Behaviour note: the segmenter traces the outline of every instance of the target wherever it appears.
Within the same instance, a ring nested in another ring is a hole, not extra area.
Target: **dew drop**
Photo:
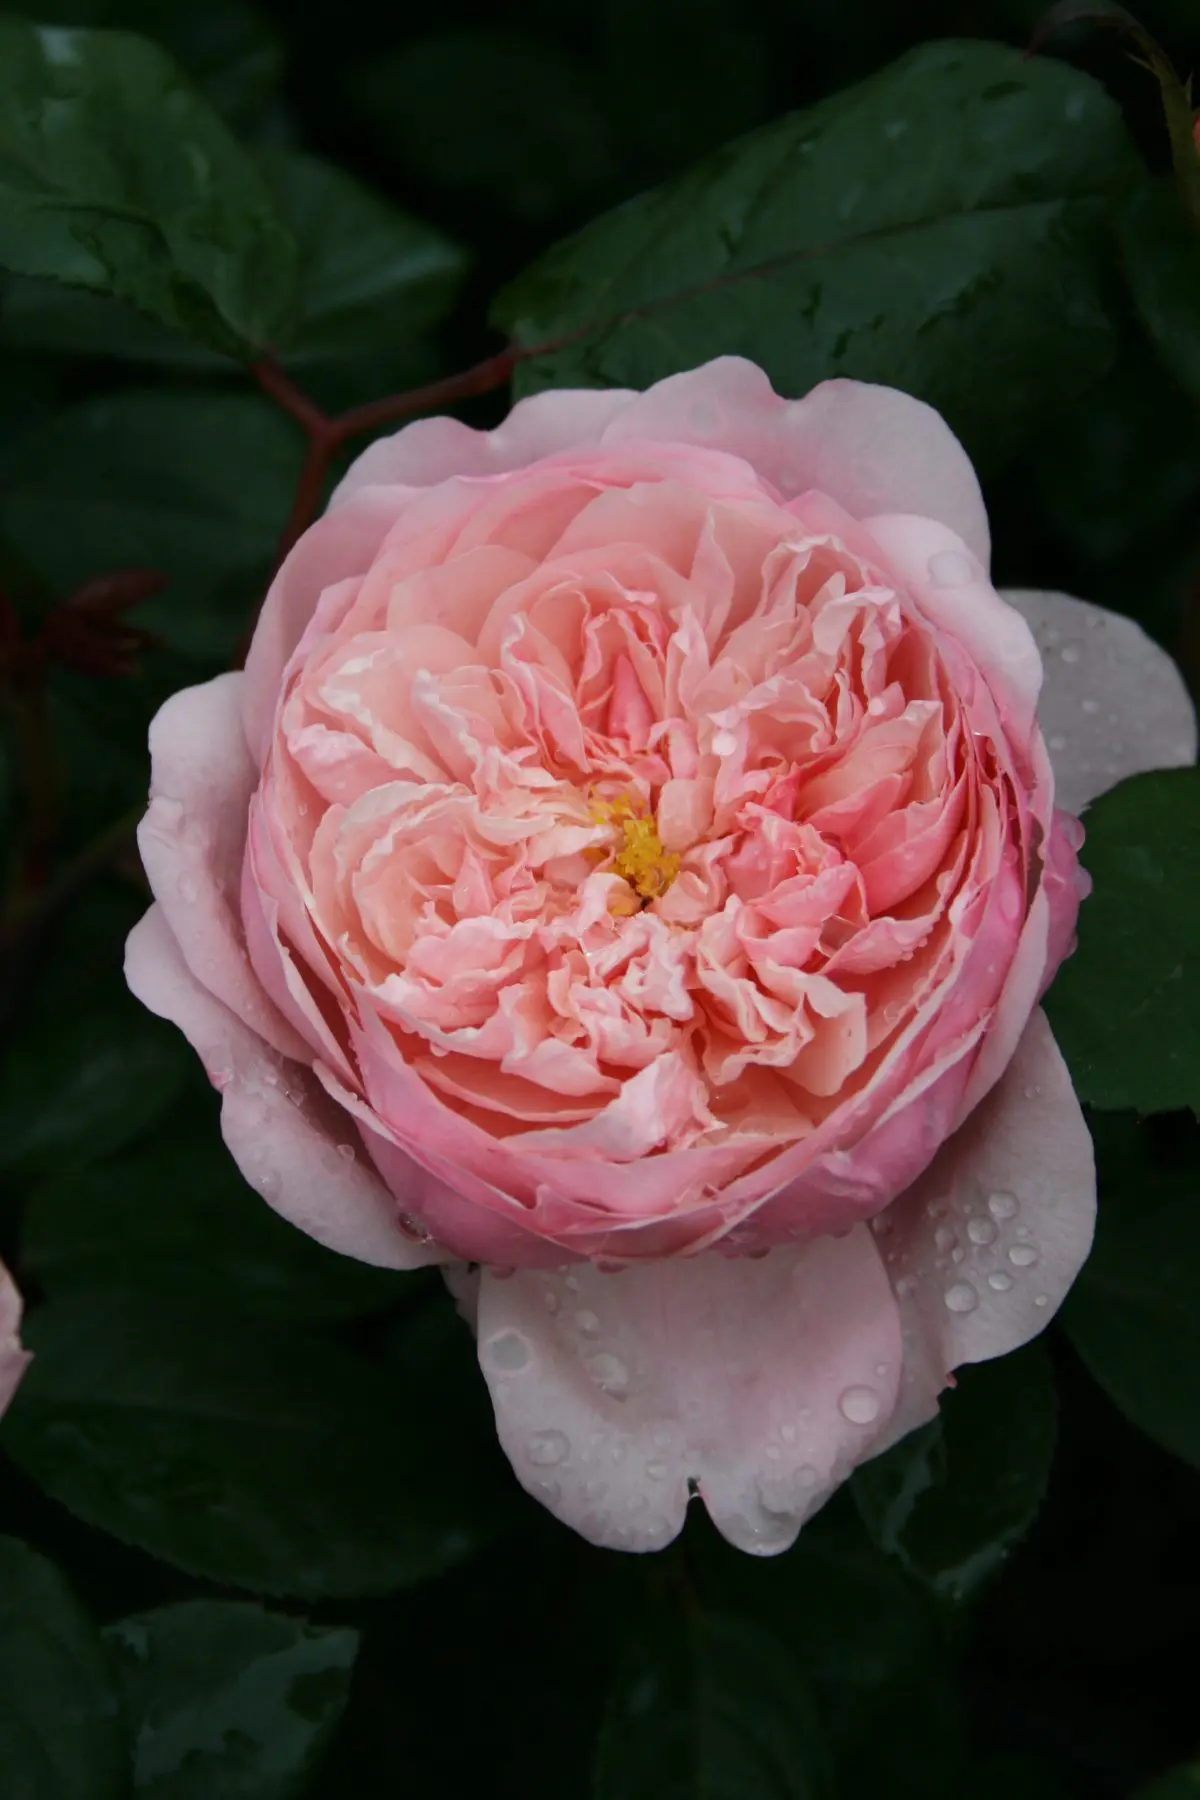
[[[586,1366],[591,1376],[604,1391],[616,1397],[622,1396],[627,1389],[629,1377],[626,1365],[618,1356],[610,1352],[598,1351],[586,1359]]]
[[[1084,713],[1090,716],[1094,716],[1099,712],[1100,708],[1099,702],[1091,698],[1085,698],[1082,703],[1082,709]]]
[[[1019,1204],[1015,1195],[1005,1190],[998,1190],[989,1195],[987,1202],[988,1209],[994,1218],[1000,1220],[1007,1220],[1015,1217],[1019,1209]]]
[[[1047,741],[1047,745],[1050,750],[1056,752],[1062,752],[1066,747],[1067,740],[1062,734],[1057,734],[1049,737]]]
[[[560,1311],[560,1301],[558,1295],[553,1289],[548,1288],[543,1291],[543,1302],[546,1312],[552,1317]]]
[[[488,1340],[485,1346],[486,1355],[492,1368],[502,1373],[517,1373],[527,1368],[531,1360],[531,1351],[527,1340],[520,1333],[506,1329]]]
[[[1066,644],[1061,651],[1061,660],[1068,664],[1077,664],[1081,659],[1081,652],[1078,646],[1073,644]]]
[[[536,1494],[547,1504],[553,1504],[561,1499],[561,1489],[558,1483],[552,1479],[541,1479],[534,1484]]]
[[[281,1192],[281,1178],[278,1172],[274,1170],[264,1170],[257,1179],[256,1186],[263,1197],[269,1200],[275,1198]]]
[[[839,1410],[849,1422],[860,1425],[869,1425],[878,1417],[880,1409],[879,1397],[874,1390],[867,1386],[858,1385],[847,1388],[841,1395],[839,1401]]]
[[[998,1270],[989,1274],[987,1278],[988,1285],[993,1291],[1002,1292],[1010,1290],[1013,1286],[1013,1278],[1004,1271]]]
[[[798,1435],[796,1426],[789,1422],[781,1426],[780,1431],[780,1436],[783,1441],[787,1443],[794,1443]]]
[[[957,1241],[957,1233],[947,1225],[936,1228],[934,1235],[934,1242],[937,1249],[944,1252],[950,1249]]]
[[[584,1309],[575,1314],[575,1322],[580,1333],[586,1336],[596,1336],[600,1329],[600,1319],[594,1312]]]
[[[1016,1268],[1027,1268],[1036,1265],[1039,1259],[1038,1252],[1032,1245],[1022,1244],[1015,1244],[1008,1250],[1008,1259]]]
[[[979,1245],[987,1245],[993,1243],[998,1235],[998,1227],[990,1218],[972,1218],[967,1224],[967,1234],[972,1243]]]
[[[537,1466],[557,1466],[565,1460],[570,1450],[570,1441],[563,1432],[556,1430],[546,1430],[534,1433],[530,1438],[527,1449],[529,1460]]]
[[[650,1479],[657,1480],[665,1479],[669,1473],[668,1464],[655,1458],[646,1464],[646,1474]]]
[[[947,1309],[956,1314],[965,1314],[974,1310],[978,1303],[978,1296],[973,1286],[966,1282],[959,1282],[954,1284],[945,1291],[943,1298]]]
[[[916,1285],[915,1278],[906,1275],[898,1278],[895,1284],[895,1292],[901,1298],[906,1298],[914,1292]]]
[[[353,1163],[356,1158],[356,1150],[354,1145],[349,1143],[339,1143],[336,1147],[338,1156],[347,1164]]]
[[[779,1445],[775,1444],[769,1444],[766,1448],[765,1454],[767,1459],[773,1462],[779,1462],[782,1458],[782,1451]]]
[[[1039,1294],[1034,1297],[1034,1305],[1039,1308],[1044,1308],[1048,1306],[1049,1302],[1048,1296],[1044,1294]]]
[[[796,1479],[799,1485],[806,1488],[816,1487],[820,1478],[819,1471],[814,1465],[808,1464],[799,1467],[796,1472]]]

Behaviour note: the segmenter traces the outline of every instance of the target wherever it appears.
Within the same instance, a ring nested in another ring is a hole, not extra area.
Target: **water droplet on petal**
[[[957,1234],[951,1227],[941,1226],[934,1231],[934,1243],[938,1250],[944,1252],[950,1249],[957,1242]]]
[[[1053,752],[1062,752],[1066,747],[1067,739],[1059,733],[1048,738],[1047,743],[1047,747]]]
[[[946,1290],[943,1297],[946,1308],[955,1314],[965,1314],[974,1310],[978,1303],[978,1295],[973,1286],[966,1282],[956,1282]]]
[[[972,1243],[979,1245],[988,1245],[995,1241],[998,1234],[998,1226],[989,1218],[972,1218],[967,1224],[967,1234]]]
[[[880,1411],[880,1400],[875,1390],[867,1386],[857,1385],[846,1389],[841,1395],[839,1401],[839,1410],[849,1422],[865,1426],[874,1422]]]
[[[586,1336],[594,1336],[600,1331],[600,1319],[594,1312],[587,1310],[582,1310],[575,1314],[575,1322],[580,1333]]]
[[[556,1315],[560,1309],[560,1301],[556,1291],[548,1288],[543,1291],[543,1302],[545,1309],[550,1316]]]
[[[780,1436],[783,1441],[787,1443],[791,1443],[795,1441],[797,1437],[797,1429],[795,1425],[789,1422],[781,1426],[780,1431]]]
[[[765,1454],[768,1460],[776,1463],[782,1459],[782,1451],[779,1445],[775,1444],[769,1444],[766,1448]]]
[[[994,1291],[1003,1292],[1010,1290],[1014,1285],[1013,1278],[1004,1271],[1000,1270],[990,1273],[987,1277],[988,1286]]]
[[[1039,1260],[1038,1252],[1032,1245],[1024,1244],[1015,1244],[1008,1250],[1008,1260],[1017,1268],[1027,1268],[1036,1265]]]
[[[356,1158],[356,1150],[354,1145],[350,1143],[339,1143],[336,1147],[338,1156],[347,1164],[353,1163]]]
[[[528,1442],[527,1453],[530,1461],[538,1466],[555,1466],[562,1463],[570,1452],[570,1441],[563,1432],[556,1430],[546,1430],[534,1433]]]
[[[1049,1303],[1048,1296],[1044,1294],[1039,1294],[1034,1297],[1034,1305],[1039,1308],[1043,1308],[1047,1307]]]
[[[519,1332],[505,1329],[488,1339],[484,1347],[488,1362],[492,1368],[502,1373],[517,1373],[527,1368],[531,1361],[531,1350],[528,1342]]]
[[[1005,1190],[998,1190],[989,1195],[987,1203],[989,1212],[999,1221],[1014,1218],[1019,1210],[1019,1204],[1015,1195]]]
[[[656,1459],[646,1463],[646,1474],[651,1479],[658,1480],[665,1479],[669,1472],[668,1466],[665,1462]]]
[[[1084,713],[1093,716],[1098,713],[1100,709],[1099,702],[1090,698],[1085,698],[1082,703],[1082,709]]]
[[[622,1397],[627,1390],[629,1378],[628,1370],[624,1362],[616,1355],[610,1352],[598,1351],[586,1359],[586,1366],[593,1379],[606,1392],[615,1397]]]
[[[1073,644],[1066,644],[1061,651],[1061,658],[1064,663],[1075,664],[1079,662],[1082,654],[1078,646]]]

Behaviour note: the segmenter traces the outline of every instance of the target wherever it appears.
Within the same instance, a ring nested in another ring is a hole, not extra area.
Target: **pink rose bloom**
[[[520,403],[493,433],[428,419],[368,448],[282,568],[267,599],[245,670],[175,696],[152,726],[153,793],[139,841],[157,903],[129,939],[128,980],[146,1004],[184,1029],[223,1094],[223,1135],[248,1180],[285,1216],[337,1251],[399,1268],[440,1261],[474,1321],[502,1442],[523,1485],[595,1543],[652,1550],[676,1535],[693,1492],[733,1544],[778,1552],[854,1466],[931,1416],[955,1366],[1008,1351],[1043,1328],[1088,1253],[1095,1207],[1092,1145],[1038,1000],[1071,945],[1084,878],[1076,811],[1120,775],[1192,757],[1194,719],[1176,671],[1133,624],[1055,594],[998,595],[990,584],[988,526],[973,468],[941,418],[903,393],[839,380],[786,402],[751,363],[724,358],[647,390],[550,392]]]

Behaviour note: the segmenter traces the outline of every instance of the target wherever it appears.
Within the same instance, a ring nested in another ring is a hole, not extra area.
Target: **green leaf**
[[[160,1296],[170,1295],[271,1318],[319,1321],[353,1317],[374,1311],[410,1293],[412,1278],[331,1253],[274,1213],[246,1184],[220,1138],[215,1096],[206,1090],[172,1109],[150,1141],[85,1170],[57,1175],[30,1201],[22,1238],[22,1263],[53,1297],[127,1283]]]
[[[1200,1215],[1195,1174],[1142,1168],[1101,1199],[1095,1247],[1062,1313],[1062,1323],[1091,1373],[1130,1420],[1167,1449],[1200,1467]]]
[[[1034,1520],[1046,1492],[1056,1437],[1056,1403],[1052,1372],[1043,1345],[1035,1343],[1008,1356],[959,1370],[956,1388],[942,1400],[939,1417],[856,1471],[852,1479],[854,1498],[873,1539],[945,1599],[966,1599],[997,1569]]]
[[[519,392],[560,385],[645,385],[722,353],[743,353],[763,366],[780,392],[798,395],[829,376],[846,375],[900,386],[939,407],[978,461],[994,465],[1027,438],[1039,420],[1101,376],[1114,342],[1105,283],[1111,197],[1137,176],[1138,164],[1116,106],[1089,77],[987,43],[926,44],[866,82],[726,147],[679,180],[629,202],[554,248],[499,295],[493,319],[525,347],[569,336],[570,341],[522,365]]]
[[[320,1627],[252,1604],[193,1600],[118,1620],[104,1632],[115,1662],[134,1739],[134,1787],[139,1800],[290,1800],[304,1794],[342,1714],[358,1643],[357,1631]]]
[[[1200,1106],[1200,906],[1200,770],[1192,768],[1150,773],[1125,781],[1088,807],[1083,859],[1095,886],[1080,912],[1078,951],[1063,965],[1047,998],[1048,1014],[1081,1100],[1102,1108],[1129,1108],[1145,1113]]]
[[[964,1728],[939,1630],[938,1609],[930,1594],[868,1540],[852,1506],[841,1499],[806,1526],[793,1548],[781,1556],[759,1560],[734,1551],[697,1517],[688,1519],[688,1547],[696,1562],[702,1604],[717,1612],[752,1621],[780,1640],[809,1685],[835,1761],[838,1794],[849,1800],[886,1791],[889,1800],[926,1800],[953,1792],[964,1754]]]
[[[1200,1760],[1180,1767],[1160,1777],[1148,1785],[1137,1790],[1134,1800],[1196,1800],[1200,1793]]]
[[[267,1593],[312,1597],[383,1593],[436,1574],[462,1561],[506,1526],[512,1486],[490,1440],[476,1440],[446,1402],[440,1370],[433,1362],[411,1367],[404,1382],[328,1341],[165,1298],[111,1290],[66,1296],[32,1312],[23,1335],[35,1358],[0,1431],[0,1441],[33,1479],[83,1520],[198,1576]]]
[[[1192,396],[1200,400],[1200,231],[1189,225],[1173,187],[1165,182],[1148,186],[1131,197],[1121,214],[1120,237],[1123,266],[1143,322],[1169,371]]]
[[[538,223],[602,190],[613,181],[619,162],[589,69],[567,49],[515,28],[485,26],[459,28],[418,37],[354,70],[349,81],[351,96],[383,145],[393,147],[411,172],[444,188],[482,195],[523,222]]]
[[[402,359],[395,386],[407,379],[403,363],[416,367],[431,329],[449,312],[457,297],[466,264],[466,254],[447,237],[321,158],[279,150],[264,152],[263,166],[298,243],[300,294],[298,324],[278,346],[280,359],[288,368],[306,368],[384,353]],[[201,374],[226,373],[226,359],[116,301],[39,282],[12,283],[0,309],[0,331],[13,344],[105,357]],[[354,397],[370,396],[369,382]]]
[[[781,1645],[765,1632],[742,1621],[713,1616],[674,1620],[656,1634],[644,1633],[611,1693],[597,1749],[594,1800],[814,1800],[829,1793],[825,1751],[816,1714],[802,1677]]]
[[[0,266],[20,275],[46,278],[120,298],[229,355],[251,355],[287,332],[296,298],[296,246],[256,165],[165,53],[147,41],[124,34],[43,27],[0,19]]]
[[[90,400],[54,415],[15,447],[0,502],[0,529],[40,576],[62,593],[104,570],[133,566],[157,569],[169,578],[163,590],[131,616],[173,650],[214,662],[227,659],[258,608],[303,460],[303,438],[291,421],[258,396],[163,390],[123,392]],[[62,530],[64,508],[69,509],[71,530]]]
[[[446,314],[457,296],[466,262],[465,254],[442,233],[400,209],[329,162],[298,153],[276,153],[267,157],[265,165],[300,244],[302,317],[295,339],[287,345],[285,360],[291,365],[303,365],[383,348],[424,334]]]
[[[280,37],[266,16],[246,0],[205,0],[204,7],[180,7],[175,0],[20,0],[6,10],[43,25],[117,29],[153,39],[175,58],[212,105],[230,122],[242,128],[252,125],[275,96],[283,74],[284,54]]]
[[[141,1134],[177,1097],[193,1059],[179,1034],[141,1007],[127,991],[120,968],[124,938],[146,906],[142,895],[110,887],[93,885],[74,902],[42,949],[36,975],[22,994],[19,1032],[8,1032],[0,1067],[0,1172],[17,1179],[43,1176],[52,1169],[66,1173],[109,1154]]]
[[[0,1537],[0,1762],[5,1800],[124,1800],[129,1782],[129,1751],[117,1687],[98,1635],[56,1566],[19,1541]]]

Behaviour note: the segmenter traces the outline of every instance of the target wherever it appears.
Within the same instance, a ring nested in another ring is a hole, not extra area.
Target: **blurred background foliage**
[[[146,901],[129,835],[146,790],[146,723],[166,693],[229,665],[254,615],[304,465],[304,436],[242,367],[270,343],[290,376],[332,413],[450,375],[502,349],[601,324],[517,371],[518,392],[552,381],[645,381],[725,348],[760,356],[785,389],[837,371],[895,381],[942,403],[985,473],[999,583],[1064,588],[1135,616],[1200,683],[1200,257],[1173,192],[1160,91],[1110,33],[1073,30],[1054,41],[1055,63],[991,67],[984,51],[923,53],[815,117],[786,120],[937,38],[1029,43],[1037,0],[594,0],[453,0],[405,14],[364,1],[40,0],[8,8],[0,32],[0,118],[15,119],[44,75],[17,20],[136,32],[161,49],[88,41],[89,103],[70,112],[49,173],[87,224],[79,237],[30,226],[22,145],[0,125],[0,588],[12,610],[0,793],[7,885],[0,1106],[0,1251],[20,1275],[37,1359],[0,1437],[0,1789],[8,1800],[413,1800],[486,1791],[497,1800],[942,1800],[1175,1800],[1200,1791],[1195,1685],[1200,1609],[1200,1126],[1199,800],[1190,774],[1095,809],[1090,854],[1112,879],[1057,1008],[1097,1139],[1103,1207],[1096,1254],[1045,1343],[965,1373],[938,1422],[859,1474],[782,1558],[759,1564],[732,1552],[697,1516],[669,1553],[641,1562],[589,1549],[523,1496],[496,1449],[469,1338],[435,1279],[370,1271],[323,1253],[250,1196],[219,1143],[215,1102],[179,1037],[128,999],[120,974],[122,940]],[[1110,971],[1138,956],[1141,920],[1188,967],[1130,1054]],[[1196,0],[1148,0],[1145,20],[1185,74],[1200,58]],[[711,303],[691,291],[780,250],[794,260]],[[494,424],[510,399],[501,386],[459,409],[473,424]],[[215,188],[198,193],[181,141],[201,145]],[[87,584],[133,569],[162,579],[98,594]],[[150,224],[118,216],[132,168]],[[179,220],[203,200],[208,236],[198,253]],[[911,248],[863,246],[870,231],[915,230]],[[679,180],[553,252],[600,213]],[[794,251],[821,243],[828,292]]]

